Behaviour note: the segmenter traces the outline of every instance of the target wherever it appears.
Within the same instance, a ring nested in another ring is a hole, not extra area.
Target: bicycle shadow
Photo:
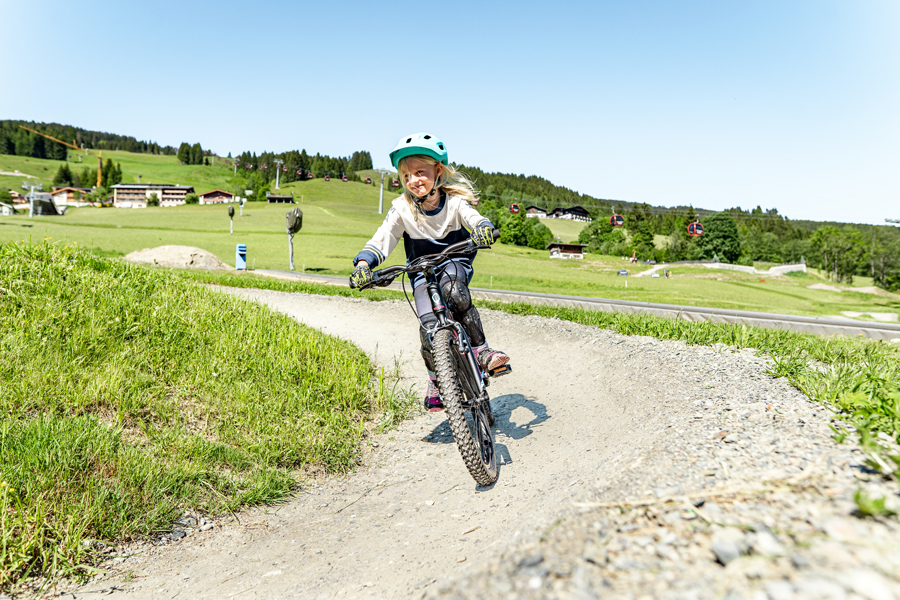
[[[545,405],[519,394],[508,394],[492,399],[491,403],[495,417],[494,432],[513,440],[520,440],[532,434],[535,427],[541,424],[550,418]],[[455,444],[448,420],[444,419],[428,434],[421,439],[425,442],[443,444]],[[494,447],[500,465],[512,464],[512,458],[507,446],[495,439]],[[519,408],[524,408],[535,416],[529,421],[520,425],[511,420],[512,413]]]

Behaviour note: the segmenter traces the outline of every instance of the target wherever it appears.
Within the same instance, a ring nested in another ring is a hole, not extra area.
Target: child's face
[[[417,196],[422,197],[429,193],[432,189],[437,178],[442,171],[441,165],[437,164],[432,165],[416,158],[410,157],[405,162],[402,169],[402,174],[405,186],[410,191]]]

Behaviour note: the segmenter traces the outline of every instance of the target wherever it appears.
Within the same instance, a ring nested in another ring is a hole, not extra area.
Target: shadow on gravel
[[[541,424],[550,418],[545,405],[519,394],[510,394],[497,397],[492,401],[495,417],[495,430],[507,437],[514,440],[518,440],[531,435],[534,427]],[[524,424],[518,425],[510,420],[511,413],[521,406],[533,414],[534,418]]]

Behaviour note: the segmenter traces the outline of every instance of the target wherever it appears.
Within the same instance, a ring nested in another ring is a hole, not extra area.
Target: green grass
[[[578,236],[582,229],[587,226],[587,223],[575,221],[556,219],[541,219],[540,222],[549,228],[555,238],[558,237],[564,243],[578,243]]]
[[[0,446],[0,588],[6,589],[29,574],[91,573],[96,551],[81,544],[86,539],[117,541],[165,530],[185,507],[218,515],[242,505],[271,502],[286,497],[303,478],[314,472],[343,472],[358,464],[360,440],[373,417],[394,422],[402,418],[410,400],[391,388],[390,379],[374,372],[365,354],[347,342],[328,336],[264,307],[215,292],[160,270],[140,268],[98,257],[82,249],[46,244],[24,245],[0,244]]]

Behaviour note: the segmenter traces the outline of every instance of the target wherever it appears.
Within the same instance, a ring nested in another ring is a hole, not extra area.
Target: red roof
[[[204,193],[199,195],[202,197],[212,195],[218,192],[222,194],[230,196],[234,196],[234,194],[230,192],[223,190],[219,189],[215,189]]]

